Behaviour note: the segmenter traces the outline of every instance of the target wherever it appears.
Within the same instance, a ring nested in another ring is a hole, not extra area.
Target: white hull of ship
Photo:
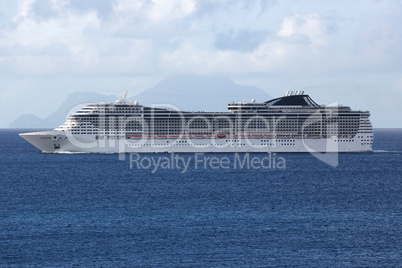
[[[110,137],[106,139],[97,140],[95,134],[90,134],[67,136],[59,131],[48,131],[44,132],[23,133],[19,135],[32,144],[44,153],[233,153],[284,152],[288,153],[303,152],[372,152],[372,133],[359,133],[353,138],[337,138],[333,137],[327,139],[321,138],[243,138],[213,138],[195,139],[191,138],[173,139],[165,138],[159,139],[155,138],[151,139],[124,139],[124,137]]]

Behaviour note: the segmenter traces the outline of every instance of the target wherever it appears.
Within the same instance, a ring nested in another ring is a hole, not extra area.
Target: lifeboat
[[[182,135],[182,138],[191,138],[193,136],[189,135]]]
[[[206,136],[202,135],[195,135],[192,137],[197,138],[203,138]]]
[[[170,135],[169,138],[179,138],[181,136],[177,135]]]
[[[157,138],[159,139],[163,139],[167,138],[167,135],[158,135]]]
[[[216,136],[214,135],[206,135],[207,138],[214,138]]]
[[[142,137],[142,135],[132,135],[132,138],[137,139],[141,139]]]
[[[240,137],[243,138],[247,138],[250,136],[247,134],[241,134]]]
[[[226,138],[226,135],[224,134],[218,134],[217,137],[220,138]]]
[[[254,134],[253,133],[252,138],[262,138],[262,135],[260,134]]]
[[[271,134],[267,134],[263,136],[266,138],[272,138],[276,136],[272,134]]]
[[[228,138],[237,138],[237,135],[228,135]]]
[[[145,138],[154,138],[154,135],[144,135]]]

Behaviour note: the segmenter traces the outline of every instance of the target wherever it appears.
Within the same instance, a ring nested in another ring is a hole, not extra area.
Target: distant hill
[[[10,128],[37,128],[44,124],[44,120],[32,114],[24,114],[19,117],[8,126]]]
[[[173,105],[184,111],[227,111],[227,104],[232,102],[246,100],[250,102],[252,98],[262,102],[272,98],[262,90],[254,86],[244,86],[236,84],[230,79],[225,77],[217,76],[182,75],[168,78],[162,81],[155,86],[139,94],[126,99],[129,101],[139,101],[140,105],[148,106],[154,104],[166,104]],[[54,128],[60,125],[64,122],[67,115],[81,108],[83,104],[89,103],[108,102],[114,102],[119,98],[111,95],[108,96],[92,92],[78,92],[70,94],[62,104],[59,109],[43,119],[31,114],[22,115],[9,125],[10,128]]]
[[[48,116],[46,118],[42,119],[32,114],[26,114],[21,116],[14,121],[9,125],[9,128],[54,128],[60,125],[65,122],[65,117],[70,113],[76,111],[78,108],[77,106],[93,102],[113,102],[118,98],[115,96],[108,96],[96,93],[90,92],[77,92],[69,95],[59,108],[59,109]],[[75,106],[77,109],[74,109]]]
[[[148,106],[152,104],[172,104],[184,111],[227,111],[227,104],[232,102],[246,100],[250,102],[252,98],[262,102],[272,98],[260,88],[253,86],[243,86],[235,83],[230,79],[226,77],[216,76],[211,77],[195,75],[183,75],[168,78],[162,81],[155,86],[135,96],[127,99],[133,101],[139,101],[140,104]]]
[[[107,103],[116,101],[117,97],[112,95],[108,95],[108,96],[92,92],[77,92],[69,95],[65,101],[62,104],[57,111],[51,114],[43,120],[45,125],[40,127],[49,127],[54,128],[60,125],[65,122],[65,117],[69,114],[76,111],[81,108],[86,104],[90,103],[107,102]]]

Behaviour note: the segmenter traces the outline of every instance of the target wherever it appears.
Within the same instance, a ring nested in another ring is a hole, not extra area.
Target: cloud
[[[161,67],[164,69],[172,69],[178,72],[189,72],[213,74],[216,73],[228,75],[232,74],[251,73],[263,73],[283,71],[292,72],[300,68],[304,68],[299,64],[292,66],[287,65],[288,61],[292,59],[296,52],[295,46],[290,44],[285,44],[272,38],[267,38],[257,47],[251,51],[245,52],[241,50],[217,50],[212,47],[200,47],[188,42],[181,43],[175,50],[164,53],[162,59]]]
[[[26,0],[22,1],[18,13],[14,18],[15,26],[7,31],[2,32],[3,37],[0,43],[1,46],[7,46],[20,45],[32,48],[39,48],[48,46],[57,43],[68,44],[72,52],[79,50],[76,43],[82,43],[78,46],[83,46],[86,41],[87,29],[99,29],[100,23],[96,12],[92,11],[81,15],[76,14],[68,10],[64,10],[65,3],[54,1],[47,1],[48,6],[46,10],[39,14],[47,18],[46,20],[38,19],[38,13],[35,13],[34,4],[45,1]],[[52,12],[52,16],[48,15]]]
[[[100,18],[104,19],[108,19],[109,16],[113,16],[113,3],[115,2],[108,0],[84,0],[86,1],[80,0],[64,0],[67,4],[68,2],[68,7],[73,11],[79,13],[87,13],[91,11],[95,11]],[[61,0],[57,0],[55,1],[59,1]]]
[[[233,30],[225,32],[220,33],[215,36],[215,47],[220,50],[236,50],[244,52],[250,52],[259,47],[260,44],[266,39],[268,34],[266,30],[251,30],[243,29],[238,31],[233,31]]]
[[[242,16],[242,19],[249,19],[248,15],[255,18],[259,16],[264,16],[266,11],[271,8],[277,5],[277,0],[252,0],[254,1],[246,0],[223,0],[219,1],[213,0],[198,0],[197,3],[198,8],[196,15],[203,17],[209,17],[207,18],[215,17],[216,15],[222,18],[227,16],[232,19],[240,14],[244,14],[246,16]],[[236,19],[231,21],[236,22]]]
[[[37,19],[37,15],[32,13],[33,0],[28,2],[21,6],[20,11],[15,18],[15,26],[7,31],[1,32],[0,47],[0,51],[10,51],[19,52],[19,55],[4,55],[3,60],[9,63],[17,73],[19,67],[22,72],[46,73],[59,69],[56,63],[60,63],[60,58],[69,57],[80,65],[86,66],[94,57],[94,53],[95,49],[91,49],[91,31],[97,31],[101,25],[96,13],[93,11],[80,15],[67,11],[58,10],[57,3],[48,9],[58,13],[57,17],[46,12],[47,19]]]
[[[233,77],[253,77],[253,81],[265,81],[266,88],[271,88],[274,79],[276,87],[283,88],[308,84],[307,80],[322,82],[327,77],[339,78],[346,74],[357,80],[363,77],[373,77],[370,83],[376,88],[391,88],[391,85],[381,87],[374,84],[392,84],[394,77],[400,77],[402,52],[402,4],[397,1],[370,1],[365,2],[335,1],[331,2],[310,0],[304,1],[195,0],[19,0],[0,5],[0,75],[4,81],[0,87],[0,95],[4,92],[20,92],[34,90],[41,92],[45,90],[66,94],[79,88],[103,89],[109,94],[118,94],[121,88],[140,88],[138,80],[147,86],[157,82],[159,78],[182,73],[224,74]],[[17,83],[21,76],[25,78],[24,83]],[[9,108],[22,106],[10,103]],[[393,74],[384,79],[384,73]],[[82,78],[81,82],[74,82],[78,77]],[[38,95],[30,92],[29,98]]]
[[[21,1],[15,16],[13,26],[0,33],[0,68],[7,66],[8,72],[10,71],[21,74],[28,74],[35,75],[39,74],[90,73],[106,73],[115,74],[119,72],[127,73],[129,69],[134,72],[142,72],[149,67],[149,62],[152,57],[144,58],[151,54],[150,49],[153,45],[147,40],[110,38],[107,30],[105,31],[102,27],[108,28],[109,22],[99,17],[96,9],[88,8],[86,12],[76,12],[69,1],[65,1],[25,0]],[[40,8],[43,4],[47,9]]]
[[[402,6],[396,6],[395,9],[385,9],[381,11],[375,16],[363,19],[363,24],[357,37],[355,50],[356,52],[355,57],[358,57],[360,60],[365,62],[365,68],[369,68],[377,71],[382,70],[386,71],[393,70],[402,70],[402,64],[400,60],[402,57],[402,28],[399,26],[402,25]]]
[[[289,17],[284,18],[282,23],[282,27],[278,33],[279,36],[286,38],[292,38],[298,40],[303,40],[305,37],[311,45],[316,46],[324,46],[328,44],[327,39],[326,41],[327,28],[324,22],[323,22],[318,14],[308,14],[304,15],[296,14]]]
[[[196,0],[134,0],[136,1],[128,0],[117,0],[113,6],[114,11],[119,13],[126,14],[129,18],[134,18],[138,16],[142,17],[151,22],[158,23],[183,18],[190,15],[196,11]]]
[[[57,18],[48,20],[40,21],[27,17],[23,19],[20,19],[16,28],[4,34],[4,39],[0,43],[2,45],[6,45],[10,46],[15,45],[21,45],[36,48],[45,47],[55,43],[63,43],[68,44],[72,52],[74,53],[79,51],[81,47],[85,45],[85,36],[88,32],[85,31],[88,29],[98,29],[100,24],[97,16],[95,12],[91,12],[81,16],[76,15],[68,12]]]
[[[23,16],[20,17],[22,18],[26,18],[30,16],[33,16],[37,19],[47,20],[48,19],[57,17],[62,11],[67,3],[65,1],[45,0],[34,0],[36,1],[32,1],[26,2],[27,6],[26,5],[27,11]]]
[[[227,74],[245,72],[313,72],[349,70],[362,68],[361,62],[364,62],[364,67],[377,65],[381,68],[400,68],[401,64],[389,55],[400,55],[401,40],[402,32],[397,25],[402,22],[400,18],[400,7],[393,8],[392,14],[378,12],[377,17],[366,15],[364,20],[347,20],[336,14],[289,12],[284,16],[275,11],[281,6],[276,1],[243,1],[149,0],[82,1],[74,0],[20,0],[10,27],[0,28],[0,68],[6,68],[14,72],[50,74],[76,72],[117,75],[120,71],[123,75],[139,73],[160,72],[167,74],[181,70],[200,72],[222,72]]]

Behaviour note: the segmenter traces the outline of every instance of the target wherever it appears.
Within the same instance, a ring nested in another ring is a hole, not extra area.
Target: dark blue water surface
[[[401,266],[402,236],[402,130],[375,130],[374,153],[340,154],[338,167],[333,167],[308,154],[278,154],[273,157],[285,159],[285,168],[246,168],[233,167],[219,169],[196,167],[193,160],[185,173],[176,168],[153,170],[134,167],[130,169],[129,155],[123,162],[118,155],[86,154],[41,154],[38,150],[18,136],[16,130],[1,130],[0,135],[0,266],[107,266],[234,267],[278,266],[321,267],[372,267]],[[210,153],[208,157],[225,158],[233,162],[236,156]],[[171,156],[166,155],[141,155],[153,159]],[[184,154],[177,156],[194,160],[194,155]],[[267,154],[256,154],[249,157],[265,158]]]

